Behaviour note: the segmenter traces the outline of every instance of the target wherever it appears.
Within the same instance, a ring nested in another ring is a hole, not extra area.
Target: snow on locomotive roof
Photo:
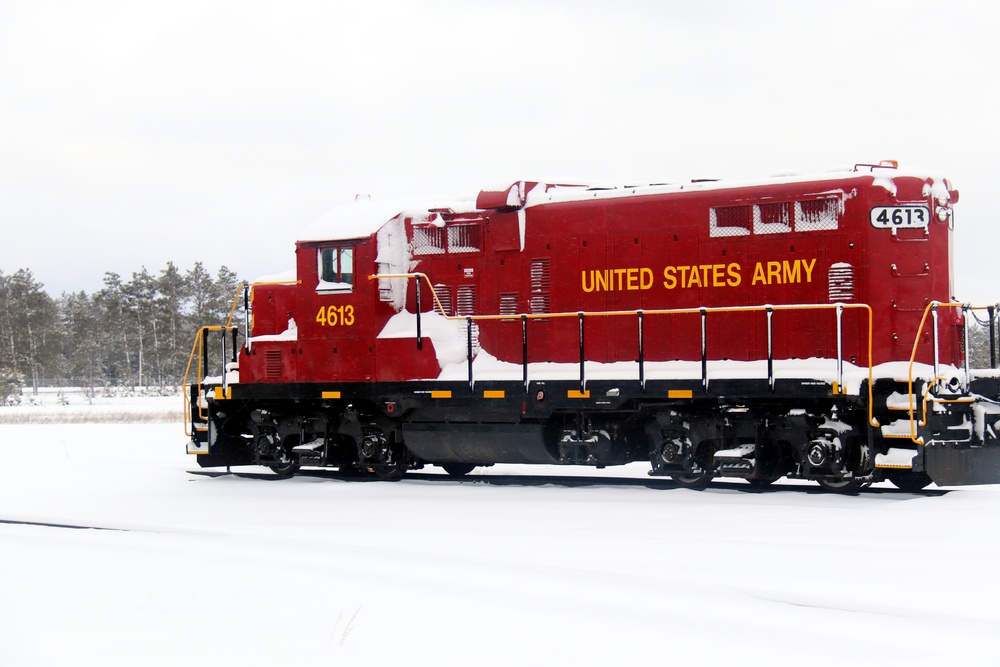
[[[476,210],[474,196],[454,198],[423,198],[411,200],[378,200],[360,199],[350,204],[334,209],[306,226],[299,236],[299,241],[320,241],[364,238],[374,233],[387,222],[398,217],[409,217],[419,220],[429,220],[431,210],[447,209],[457,212],[470,212]]]
[[[880,167],[869,172],[852,169],[841,169],[829,172],[804,175],[784,175],[752,180],[729,180],[707,179],[670,183],[637,186],[607,187],[573,186],[550,186],[540,184],[527,193],[525,208],[547,204],[583,201],[597,199],[609,199],[689,192],[732,189],[776,185],[797,184],[869,177],[874,185],[882,187],[895,194],[896,187],[893,179],[900,177],[915,177],[929,181],[931,190],[935,196],[948,199],[951,185],[942,175],[923,171],[901,170],[897,168]]]
[[[628,186],[555,185],[545,183],[532,184],[521,180],[508,187],[491,188],[483,192],[507,193],[506,204],[526,208],[548,204],[657,195],[666,194],[828,181],[869,176],[874,184],[895,194],[896,187],[893,179],[899,177],[916,177],[929,181],[927,193],[948,200],[953,187],[943,176],[929,172],[903,170],[882,165],[868,171],[845,169],[809,175],[784,175],[754,180],[722,180],[706,179],[683,182]],[[443,221],[433,212],[469,213],[479,211],[474,195],[461,197],[427,197],[410,200],[379,200],[361,199],[333,210],[306,226],[299,237],[299,242],[342,240],[364,238],[378,231],[385,223],[397,218],[410,218],[415,221],[443,225]]]

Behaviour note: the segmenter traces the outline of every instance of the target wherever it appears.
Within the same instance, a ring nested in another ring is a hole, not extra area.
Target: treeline
[[[214,276],[199,262],[185,273],[171,262],[155,276],[144,268],[126,281],[116,273],[105,273],[103,288],[92,294],[82,291],[51,297],[27,268],[8,275],[0,269],[0,403],[22,387],[62,384],[91,388],[110,386],[168,386],[180,384],[195,334],[200,326],[224,324],[229,316],[234,295],[240,283],[235,273],[223,265]]]

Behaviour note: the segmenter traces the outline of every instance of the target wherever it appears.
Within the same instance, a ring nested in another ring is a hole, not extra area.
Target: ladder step
[[[918,432],[914,425],[909,419],[900,419],[881,426],[881,433],[884,438],[910,438]]]
[[[908,411],[917,409],[913,394],[906,394],[894,392],[886,398],[886,406],[888,410],[903,411]]]

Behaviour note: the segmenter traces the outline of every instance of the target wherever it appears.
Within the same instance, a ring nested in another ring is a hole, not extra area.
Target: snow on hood
[[[297,269],[293,268],[289,270],[281,273],[260,276],[250,283],[256,285],[265,284],[278,284],[295,283],[297,280]]]

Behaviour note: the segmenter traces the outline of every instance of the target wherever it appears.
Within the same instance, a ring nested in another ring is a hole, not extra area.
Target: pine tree
[[[63,294],[59,303],[59,309],[61,316],[61,326],[64,338],[63,349],[64,366],[69,377],[91,390],[104,381],[102,358],[103,352],[100,341],[100,317],[94,298],[81,291],[76,293]]]
[[[7,361],[7,365],[13,373],[22,375],[29,380],[36,394],[40,382],[46,375],[53,376],[58,375],[61,361],[59,351],[61,340],[58,328],[58,311],[55,303],[28,269],[21,269],[9,276],[0,275],[0,310],[3,314],[0,324],[0,338]]]
[[[103,352],[102,357],[104,377],[106,382],[113,385],[133,385],[133,375],[131,342],[134,337],[131,333],[129,310],[120,275],[113,272],[106,272],[104,279],[105,287],[94,295],[94,300],[99,318],[99,328],[95,335]]]
[[[192,268],[185,275],[185,282],[187,290],[190,319],[193,331],[197,331],[200,326],[216,324],[212,305],[214,284],[211,276],[201,262],[196,262]]]
[[[156,280],[156,288],[157,292],[155,316],[160,334],[160,354],[163,376],[161,383],[179,384],[184,370],[193,333],[190,329],[184,313],[186,291],[184,276],[171,261]]]

